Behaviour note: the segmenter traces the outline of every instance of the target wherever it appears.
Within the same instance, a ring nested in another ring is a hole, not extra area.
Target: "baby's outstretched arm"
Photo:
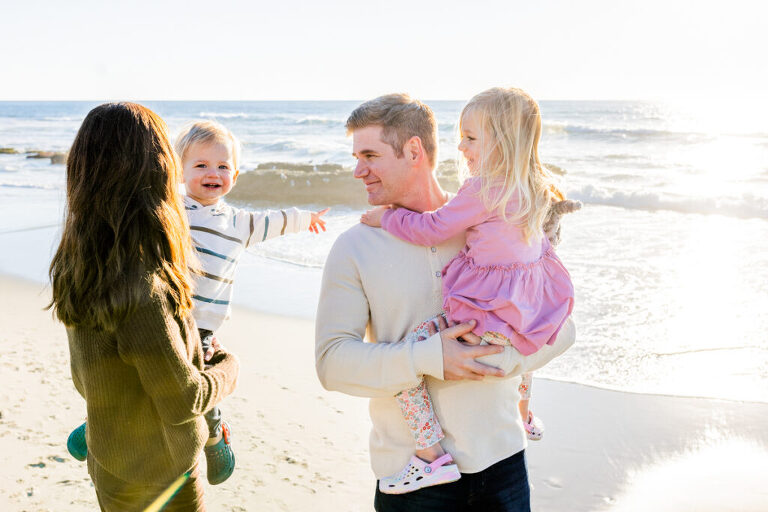
[[[311,219],[310,223],[309,230],[315,233],[315,234],[319,234],[319,227],[322,231],[326,231],[326,223],[321,217],[327,213],[331,208],[326,208],[322,210],[311,214]]]
[[[375,227],[381,227],[381,220],[383,215],[391,206],[378,206],[362,214],[361,218],[361,222],[370,226]]]

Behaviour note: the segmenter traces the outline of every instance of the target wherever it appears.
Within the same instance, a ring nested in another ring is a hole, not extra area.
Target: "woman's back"
[[[131,103],[114,103],[97,106],[86,116],[71,148],[67,163],[67,212],[62,239],[50,267],[53,294],[52,305],[58,318],[67,326],[73,382],[86,401],[88,416],[85,430],[89,470],[102,510],[142,510],[170,483],[188,471],[192,475],[175,500],[185,511],[202,508],[202,486],[197,477],[197,460],[209,433],[202,414],[234,389],[239,369],[237,357],[219,350],[209,362],[212,368],[204,369],[198,333],[191,314],[192,291],[189,267],[194,266],[188,226],[177,188],[181,172],[162,119],[145,107]]]
[[[192,467],[208,435],[207,427],[201,415],[207,405],[232,391],[235,382],[224,379],[197,379],[198,372],[202,370],[202,356],[196,328],[191,316],[184,319],[174,316],[161,290],[150,282],[151,276],[146,284],[146,300],[113,331],[82,326],[67,327],[73,380],[77,389],[86,398],[88,414],[87,438],[89,453],[108,472],[126,481],[148,484],[171,481]],[[235,361],[227,361],[221,369],[237,370]]]

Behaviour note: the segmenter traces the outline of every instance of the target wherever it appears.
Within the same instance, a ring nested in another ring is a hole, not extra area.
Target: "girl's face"
[[[479,116],[474,112],[469,112],[463,116],[460,122],[460,133],[461,139],[458,148],[463,154],[467,162],[467,165],[472,176],[477,176],[481,168],[481,164],[488,161],[490,154],[490,136],[482,128],[479,121]]]
[[[183,168],[184,181],[187,195],[205,206],[215,204],[219,199],[230,191],[238,176],[238,171],[234,167],[232,151],[229,145],[216,142],[194,144],[188,148],[184,155]]]

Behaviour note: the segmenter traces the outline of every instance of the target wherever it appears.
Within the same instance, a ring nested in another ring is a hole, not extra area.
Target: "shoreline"
[[[735,404],[741,404],[768,405],[768,401],[752,400],[742,400],[733,398],[699,395],[693,395],[623,389],[606,384],[599,384],[555,377],[537,377],[537,381],[545,381],[585,387],[597,391],[604,391],[634,395],[664,398],[677,398],[697,400],[705,400]],[[314,316],[293,315],[285,313],[259,309],[240,302],[236,300],[233,304],[233,312],[239,310],[245,311],[253,315],[273,316],[288,322],[293,321],[309,321],[314,322]],[[26,276],[11,274],[4,269],[0,269],[0,283],[7,279],[16,280],[21,284],[40,287],[41,290],[48,290],[48,284],[38,282]],[[267,265],[272,264],[284,265],[302,271],[319,270],[315,267],[308,267],[289,261],[284,261],[268,256],[261,256]],[[20,229],[9,233],[23,232],[33,230],[60,227],[59,225]],[[768,419],[765,427],[768,428]]]
[[[768,404],[731,402],[714,399],[660,396],[615,391],[540,378],[534,379],[532,408],[548,428],[542,441],[530,443],[526,452],[532,484],[532,508],[537,511],[706,510],[763,510],[768,497],[761,478],[768,470]],[[220,333],[225,345],[241,357],[242,367],[237,391],[222,403],[223,414],[232,425],[238,464],[232,479],[217,487],[206,486],[206,500],[211,510],[270,510],[371,511],[375,483],[368,460],[369,401],[323,390],[314,372],[314,321],[238,308]],[[65,331],[44,308],[50,292],[44,285],[0,273],[0,307],[4,328],[0,338],[0,348],[6,356],[0,362],[0,383],[10,400],[0,405],[0,450],[10,456],[0,471],[0,503],[7,503],[5,510],[52,509],[67,502],[66,510],[83,511],[95,508],[95,496],[85,465],[69,457],[64,444],[69,431],[83,420],[85,405],[71,383]]]

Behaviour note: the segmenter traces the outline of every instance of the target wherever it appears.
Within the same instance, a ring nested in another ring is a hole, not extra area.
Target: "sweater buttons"
[[[437,252],[437,248],[435,247],[431,247],[430,249],[432,253],[436,253]]]
[[[436,271],[435,274],[436,277],[440,277],[442,276],[442,272],[438,271]]]

